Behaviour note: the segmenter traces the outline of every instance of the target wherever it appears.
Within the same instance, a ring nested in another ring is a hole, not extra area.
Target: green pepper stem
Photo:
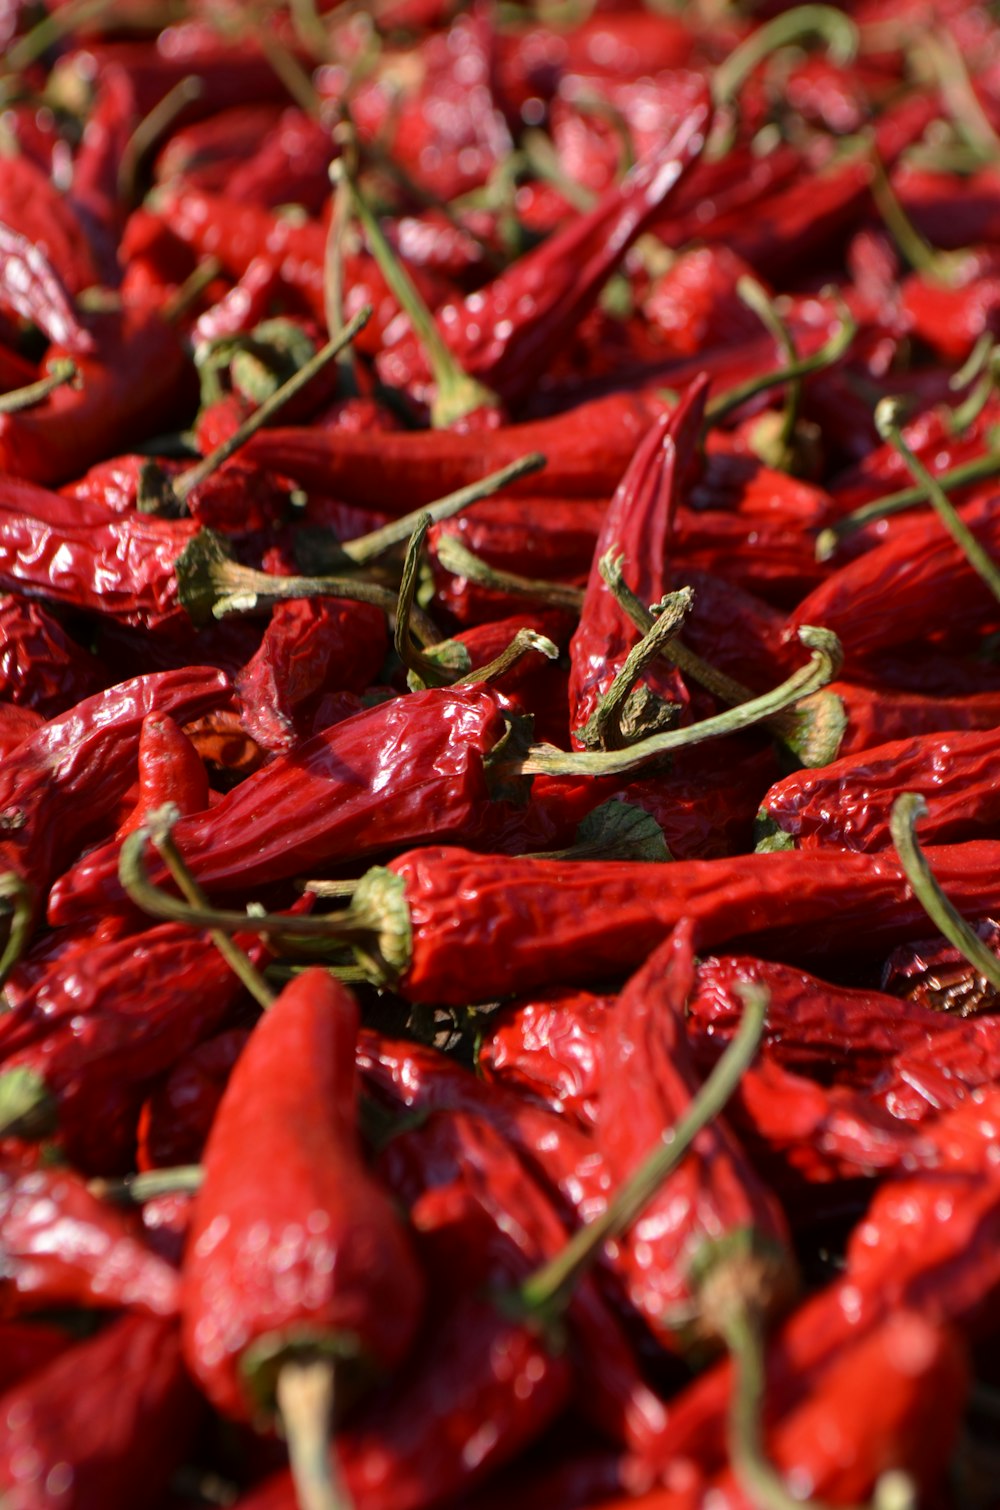
[[[203,908],[209,907],[208,900],[186,866],[174,841],[172,830],[180,815],[174,804],[166,804],[152,812],[144,826],[179,890],[190,905]],[[274,1003],[275,998],[263,977],[249,958],[229,936],[216,929],[209,932],[213,943],[239,980],[263,1009],[267,1010]]]
[[[0,988],[4,985],[11,971],[23,954],[33,931],[37,901],[36,889],[16,872],[10,871],[0,877],[0,901],[10,906],[10,925],[0,961]]]
[[[819,690],[836,675],[842,662],[841,644],[829,630],[811,626],[801,626],[798,631],[799,638],[812,653],[809,663],[798,669],[777,688],[693,725],[651,736],[621,751],[568,753],[546,745],[533,746],[514,768],[520,775],[615,775],[637,768],[668,753],[766,721]]]
[[[958,513],[938,482],[915,454],[903,434],[900,425],[900,405],[898,400],[888,398],[880,401],[875,410],[875,424],[881,438],[893,445],[906,463],[915,480],[927,490],[927,496],[939,519],[973,568],[987,585],[995,597],[1000,601],[1000,571]]]
[[[351,919],[305,916],[298,917],[262,912],[233,912],[186,902],[171,895],[151,881],[145,863],[144,853],[148,834],[141,828],[124,839],[119,860],[119,880],[135,905],[150,915],[201,929],[215,930],[227,934],[251,932],[293,939],[298,936],[352,942],[358,939],[368,940],[374,930]]]
[[[736,291],[739,298],[759,319],[778,345],[787,366],[795,365],[797,355],[792,338],[765,289],[755,278],[743,274],[737,281]],[[794,378],[787,385],[780,428],[773,440],[775,453],[774,464],[780,469],[789,470],[793,459],[795,434],[801,402],[801,378]]]
[[[418,580],[419,562],[426,536],[432,521],[426,511],[419,519],[408,544],[395,608],[394,647],[404,666],[426,686],[448,685],[451,678],[446,668],[432,657],[422,653],[410,637],[410,622]]]
[[[79,369],[73,360],[67,358],[55,360],[45,376],[32,383],[0,395],[0,414],[13,414],[29,408],[45,400],[52,392],[68,384],[79,386]]]
[[[567,584],[531,579],[495,568],[470,551],[454,535],[442,534],[436,543],[436,554],[441,565],[449,572],[497,592],[543,602],[550,606],[564,608],[579,614],[584,598],[583,590]]]
[[[291,399],[305,387],[354,337],[368,322],[373,312],[371,305],[364,305],[338,335],[332,339],[268,398],[226,439],[198,464],[181,474],[172,484],[173,494],[183,503],[193,490],[200,485],[237,451]]]
[[[11,44],[3,59],[3,75],[16,75],[38,59],[54,44],[75,28],[95,20],[112,4],[112,0],[71,0],[68,4],[50,12],[23,36]]]
[[[937,76],[943,101],[956,124],[970,146],[989,162],[994,162],[1000,152],[1000,139],[980,103],[970,78],[964,57],[949,32],[943,29],[923,40],[923,50]]]
[[[524,477],[542,469],[546,464],[545,456],[534,451],[495,471],[478,481],[463,487],[420,509],[415,510],[374,531],[342,544],[343,553],[357,564],[364,564],[408,539],[424,514],[434,523],[453,517],[473,503],[491,496]]]
[[[528,628],[521,628],[516,633],[507,648],[491,661],[458,677],[454,685],[476,685],[497,681],[529,653],[538,653],[550,660],[558,660],[559,648],[548,638]]]
[[[654,617],[648,630],[628,654],[596,711],[592,725],[594,741],[598,749],[610,751],[625,749],[629,742],[622,725],[627,703],[634,686],[649,666],[663,654],[668,644],[678,633],[693,605],[694,591],[688,587],[668,595],[662,602],[658,616]],[[590,744],[590,731],[588,727],[586,743]],[[620,556],[617,560],[619,568],[624,558]]]
[[[351,1501],[335,1467],[335,1450],[330,1441],[334,1410],[336,1365],[330,1356],[304,1360],[292,1359],[282,1365],[277,1375],[276,1394],[278,1409],[287,1440],[290,1464],[300,1510],[350,1510]]]
[[[890,832],[902,866],[915,896],[939,931],[995,989],[1000,990],[1000,962],[986,946],[941,890],[920,847],[915,832],[916,821],[928,814],[926,802],[920,794],[909,792],[901,795],[894,803],[890,819]]]
[[[193,1164],[154,1169],[119,1179],[94,1179],[88,1182],[88,1189],[99,1198],[122,1204],[141,1204],[167,1194],[194,1194],[199,1190],[204,1178],[202,1165]]]
[[[167,131],[187,105],[201,96],[204,91],[204,82],[198,75],[192,74],[179,79],[139,122],[125,144],[118,164],[117,185],[119,198],[124,205],[131,207],[137,202],[139,172],[143,161],[158,140]]]
[[[212,281],[220,275],[223,270],[221,262],[214,256],[210,255],[200,261],[194,269],[163,305],[161,313],[166,323],[174,325],[184,316]]]
[[[875,521],[895,515],[919,504],[930,501],[930,492],[926,485],[920,484],[877,499],[855,510],[821,532],[816,540],[816,556],[818,561],[827,561],[832,557],[845,539]],[[1000,474],[1000,452],[989,452],[983,456],[978,457],[946,472],[936,479],[937,485],[942,491],[953,491]]]
[[[706,406],[706,429],[718,423],[736,409],[761,393],[788,382],[794,382],[832,365],[845,355],[851,344],[858,327],[846,307],[841,306],[839,313],[840,324],[828,341],[811,356],[793,361],[785,367],[758,375],[721,393]]]
[[[518,1289],[519,1304],[527,1311],[549,1315],[569,1302],[574,1285],[608,1241],[626,1231],[637,1219],[690,1148],[695,1138],[723,1110],[757,1051],[765,1023],[769,995],[762,987],[744,987],[744,1009],[740,1024],[729,1045],[675,1127],[665,1133],[660,1144],[647,1155],[599,1217],[579,1229],[559,1254],[536,1270]]]
[[[466,373],[448,346],[430,311],[398,258],[389,245],[376,218],[362,195],[343,158],[331,164],[331,176],[334,180],[341,174],[348,184],[355,214],[361,225],[369,248],[394,296],[407,315],[428,360],[436,390],[431,410],[431,423],[436,428],[446,427],[477,409],[498,407],[499,400],[491,390]]]
[[[958,264],[955,256],[939,253],[915,227],[892,188],[880,157],[873,145],[871,152],[872,168],[871,193],[880,216],[906,260],[916,271],[941,283],[953,283]]]

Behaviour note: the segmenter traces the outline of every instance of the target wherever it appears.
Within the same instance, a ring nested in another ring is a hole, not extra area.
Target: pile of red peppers
[[[858,0],[848,5],[618,0],[12,0],[0,13],[0,1498],[5,1510],[584,1510],[787,1510],[804,1504],[986,1510],[1000,1500],[1000,26],[982,0]]]

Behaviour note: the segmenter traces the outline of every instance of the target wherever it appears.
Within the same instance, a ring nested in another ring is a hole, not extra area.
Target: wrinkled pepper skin
[[[549,985],[612,979],[642,959],[684,915],[695,921],[704,948],[755,935],[765,940],[768,949],[809,960],[840,950],[846,930],[859,957],[870,957],[926,930],[926,914],[911,894],[896,857],[828,851],[775,853],[702,861],[678,861],[666,871],[657,863],[562,861],[481,856],[459,849],[426,848],[399,856],[386,868],[372,871],[355,897],[356,909],[378,929],[386,918],[385,899],[404,902],[409,923],[406,942],[395,927],[381,933],[382,951],[397,990],[412,1000],[459,1004],[468,1002],[470,983],[481,981],[488,999]],[[975,917],[1000,906],[1000,884],[995,877],[1000,845],[989,840],[927,849],[928,862],[957,909]]]
[[[483,762],[506,728],[498,696],[485,686],[415,693],[356,713],[253,774],[208,813],[179,821],[173,837],[194,875],[209,891],[265,885],[434,834],[441,829],[474,834],[489,800]],[[88,856],[51,891],[49,920],[60,925],[75,917],[89,916],[124,897],[117,878],[118,850],[114,844]],[[154,880],[165,873],[152,865]]]
[[[760,816],[804,849],[832,846],[869,852],[892,847],[889,820],[894,799],[902,791],[918,791],[927,801],[928,813],[921,823],[921,842],[949,843],[994,832],[1000,822],[1000,790],[996,778],[1000,731],[992,730],[927,735],[896,741],[836,761],[818,771],[798,772],[778,782],[765,796]]]
[[[5,596],[0,601],[0,699],[37,711],[46,719],[55,717],[94,693],[100,685],[101,669],[97,661],[71,639],[59,623],[41,604],[27,602],[14,596]]]
[[[348,990],[318,967],[295,978],[260,1020],[235,1067],[220,1103],[203,1157],[204,1180],[196,1198],[183,1272],[183,1354],[199,1384],[219,1411],[239,1419],[254,1419],[273,1410],[272,1385],[253,1371],[249,1356],[262,1342],[292,1353],[304,1342],[340,1344],[360,1370],[384,1375],[398,1366],[411,1346],[422,1315],[424,1282],[405,1229],[385,1192],[364,1166],[358,1141],[355,1053],[359,1008]],[[265,1147],[279,1175],[262,1186],[259,1177],[259,1151]]]
[[[169,1322],[142,1317],[122,1317],[90,1339],[68,1349],[46,1367],[0,1396],[0,1488],[15,1510],[128,1510],[135,1504],[137,1483],[143,1483],[143,1502],[153,1509],[165,1501],[171,1476],[191,1446],[204,1409],[182,1366],[177,1328]]]

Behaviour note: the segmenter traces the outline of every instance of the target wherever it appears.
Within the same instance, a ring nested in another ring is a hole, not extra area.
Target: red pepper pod
[[[317,1352],[339,1357],[359,1382],[366,1374],[391,1372],[408,1352],[421,1316],[424,1285],[409,1240],[384,1191],[364,1167],[358,1140],[355,1052],[359,1013],[352,995],[321,969],[298,975],[259,1022],[234,1069],[215,1118],[203,1159],[205,1178],[197,1196],[183,1272],[183,1329],[185,1357],[199,1383],[219,1409],[242,1420],[272,1414],[277,1372],[293,1356]],[[262,1188],[254,1150],[264,1146],[278,1174]]]
[[[182,1366],[177,1326],[163,1320],[129,1316],[116,1320],[92,1338],[66,1350],[50,1364],[0,1396],[0,1488],[16,1510],[93,1510],[129,1510],[136,1504],[136,1484],[143,1483],[143,1502],[152,1508],[164,1502],[170,1479],[190,1448],[203,1408]]]
[[[858,957],[883,956],[887,948],[926,931],[926,914],[912,894],[896,857],[827,851],[783,852],[663,865],[621,861],[589,862],[475,855],[462,849],[430,847],[409,852],[366,875],[354,897],[354,916],[377,935],[383,973],[410,1000],[465,1004],[478,981],[489,999],[542,987],[617,978],[628,965],[637,966],[683,916],[692,918],[705,948],[756,935],[767,942],[760,948],[805,960],[843,949],[847,940]],[[944,890],[963,915],[977,917],[1000,905],[999,844],[972,840],[964,844],[927,849],[927,859]]]
[[[5,596],[0,601],[0,700],[38,711],[46,719],[55,717],[97,690],[102,669],[93,657],[67,635],[61,624],[38,603],[30,603],[13,596]]]
[[[0,1167],[0,1248],[2,1276],[0,1283],[0,1308],[10,1315],[26,1310],[77,1307],[123,1308],[154,1316],[170,1316],[179,1313],[180,1289],[177,1272],[142,1244],[122,1211],[100,1201],[73,1170],[41,1167],[27,1169],[6,1163]]]
[[[78,355],[59,347],[49,348],[48,363],[74,355],[81,381],[78,387],[63,384],[35,407],[15,414],[0,414],[0,470],[43,483],[61,483],[78,476],[92,464],[148,435],[169,429],[173,420],[182,416],[189,371],[177,332],[154,310],[128,306],[119,314],[95,316],[90,323],[96,339],[94,354]]]
[[[209,788],[207,771],[194,746],[169,714],[151,713],[144,719],[140,733],[138,754],[139,794],[135,807],[118,830],[116,837],[122,838],[138,829],[155,809],[171,802],[182,815],[198,812],[209,806]]]
[[[842,758],[886,744],[918,735],[942,733],[951,730],[995,729],[1000,723],[1000,692],[985,691],[961,696],[935,696],[837,681],[829,684],[827,690],[838,697],[848,718],[839,753]]]
[[[817,771],[800,771],[778,782],[765,796],[759,816],[770,834],[785,835],[802,849],[837,846],[852,850],[873,851],[892,846],[889,818],[894,797],[901,791],[919,791],[928,801],[928,815],[920,827],[924,842],[949,843],[994,831],[1000,821],[1000,791],[996,779],[996,762],[1000,753],[1000,730],[920,735],[839,759]]]
[[[219,1103],[233,1068],[249,1037],[248,1029],[232,1028],[198,1044],[177,1062],[163,1083],[157,1086],[143,1106],[138,1129],[137,1167],[141,1170],[195,1163],[199,1161]]]
[[[174,831],[175,840],[193,874],[209,891],[262,886],[441,832],[476,833],[489,799],[484,761],[506,729],[500,697],[487,686],[429,690],[362,710],[307,741],[250,776],[207,813],[180,820]],[[124,895],[118,880],[118,847],[115,843],[90,854],[56,884],[50,895],[50,921],[61,924],[122,902]],[[165,875],[162,867],[151,872],[158,881]]]
[[[786,1240],[785,1222],[777,1202],[755,1174],[741,1148],[719,1117],[699,1134],[683,1159],[617,1243],[616,1269],[626,1285],[629,1298],[665,1347],[676,1348],[680,1341],[676,1322],[682,1306],[690,1306],[697,1292],[691,1270],[703,1248],[750,1230],[759,1242],[780,1252]],[[686,1002],[695,984],[692,926],[684,919],[627,984],[607,1015],[601,1047],[603,1071],[597,1106],[597,1141],[613,1179],[622,1185],[684,1116],[702,1083],[688,1051],[684,1015]]]
[[[655,421],[638,447],[611,502],[598,537],[578,627],[571,644],[570,723],[576,748],[584,746],[583,731],[639,637],[599,572],[601,558],[609,551],[624,555],[624,578],[645,606],[659,601],[667,589],[666,557],[683,478],[691,463],[703,420],[708,379],[696,379],[672,414]],[[672,702],[687,703],[686,688],[678,672],[658,671],[648,678],[661,696]]]
[[[508,1003],[483,1032],[477,1056],[477,1068],[487,1081],[506,1085],[591,1129],[596,1124],[598,1099],[603,1079],[602,1032],[615,998],[565,988],[523,1001]]]

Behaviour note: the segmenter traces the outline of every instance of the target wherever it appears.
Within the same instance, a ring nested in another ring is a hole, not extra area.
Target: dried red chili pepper
[[[638,447],[613,498],[599,533],[579,625],[571,644],[570,723],[576,748],[592,743],[583,733],[639,636],[602,578],[599,562],[608,550],[625,555],[623,569],[630,588],[645,605],[659,602],[666,592],[665,561],[683,476],[690,466],[703,421],[707,382],[695,381],[671,417],[656,421]],[[645,678],[655,696],[684,708],[687,701],[685,685],[678,672],[658,669]]]
[[[247,779],[208,813],[179,822],[174,839],[196,879],[209,891],[272,885],[276,882],[439,832],[442,824],[450,831],[476,833],[489,801],[487,762],[506,729],[499,695],[482,687],[428,690],[366,709],[304,742]],[[61,924],[125,899],[118,877],[118,845],[110,845],[88,856],[55,886],[50,895],[50,919]]]
[[[0,1244],[3,1278],[0,1288],[0,1304],[6,1314],[18,1314],[30,1309],[54,1309],[74,1306],[127,1309],[154,1316],[176,1316],[180,1305],[180,1287],[177,1273],[145,1247],[122,1212],[99,1200],[73,1170],[38,1167],[30,1170],[6,1159],[0,1167]]]
[[[208,777],[203,762],[192,744],[169,714],[151,713],[143,720],[138,747],[139,791],[137,803],[117,830],[116,838],[123,838],[143,825],[150,814],[165,803],[173,803],[182,815],[201,811],[209,806]]]
[[[409,1351],[421,1318],[424,1284],[406,1232],[384,1191],[363,1165],[357,1137],[355,1048],[359,1009],[349,992],[318,968],[291,981],[256,1027],[234,1069],[214,1121],[203,1159],[205,1178],[197,1195],[183,1274],[183,1332],[185,1357],[200,1385],[219,1409],[240,1419],[269,1418],[286,1411],[282,1371],[319,1356],[336,1363],[338,1382],[351,1397],[371,1372],[393,1371]],[[256,1176],[255,1146],[262,1135],[279,1161],[282,1176],[262,1191]]]
[[[82,473],[87,467],[143,437],[162,431],[183,415],[189,376],[185,355],[176,332],[156,310],[126,308],[121,312],[90,317],[95,351],[76,358],[80,379],[79,387],[64,385],[56,389],[44,402],[18,414],[0,414],[0,464],[5,472],[43,483],[64,482]],[[65,348],[52,346],[45,361],[50,365],[66,356]]]
[[[0,758],[5,758],[44,724],[43,717],[29,708],[22,707],[14,703],[0,703]]]
[[[137,1168],[142,1170],[198,1163],[220,1100],[232,1070],[248,1039],[248,1029],[232,1028],[198,1044],[177,1062],[164,1082],[154,1090],[143,1106],[138,1129]]]
[[[835,845],[854,850],[874,851],[890,846],[889,818],[892,799],[902,790],[918,790],[927,797],[929,810],[921,830],[926,839],[946,843],[991,833],[1000,819],[1000,798],[994,781],[994,762],[1000,750],[1000,736],[990,730],[926,735],[897,741],[835,761],[820,772],[796,773],[779,781],[764,797],[760,817],[769,842],[789,842],[806,849]]]
[[[83,229],[64,196],[55,188],[47,173],[23,153],[6,156],[0,200],[0,222],[18,236],[17,250],[8,244],[7,251],[18,257],[26,242],[35,248],[71,296],[98,282],[97,271]],[[74,338],[74,325],[55,339],[62,341]],[[30,260],[40,270],[40,260],[31,256]],[[86,350],[84,339],[79,349]]]
[[[590,1129],[596,1124],[598,1102],[603,1076],[602,1030],[615,998],[564,988],[537,998],[506,1004],[480,1037],[476,1066],[488,1081],[510,1086]]]
[[[1000,693],[987,691],[959,696],[931,696],[885,688],[878,689],[839,681],[830,684],[828,690],[838,697],[846,713],[847,723],[838,754],[843,758],[898,740],[954,730],[986,730],[996,728],[1000,720]]]
[[[0,253],[4,256],[3,272],[0,276],[0,307],[29,321],[45,334],[53,344],[76,356],[94,351],[94,336],[81,323],[75,312],[70,293],[36,241],[0,222]]]
[[[127,1316],[113,1322],[94,1337],[69,1348],[47,1366],[0,1396],[0,1487],[26,1510],[43,1510],[57,1494],[69,1510],[99,1504],[109,1510],[125,1510],[134,1503],[137,1480],[149,1477],[151,1505],[160,1503],[172,1474],[190,1448],[202,1414],[202,1406],[183,1369],[176,1327],[162,1320]]]
[[[694,919],[705,947],[756,934],[777,950],[812,959],[842,948],[845,936],[867,957],[922,930],[923,908],[909,895],[902,868],[893,857],[839,852],[784,853],[676,863],[666,872],[658,865],[479,856],[456,848],[427,848],[396,857],[388,867],[371,871],[356,893],[344,933],[378,939],[378,974],[409,999],[464,1003],[488,960],[490,996],[497,997],[542,986],[611,978],[646,955],[684,915]],[[987,840],[926,851],[936,877],[961,912],[975,916],[1000,905],[991,872],[998,848]],[[460,916],[453,909],[456,894],[464,899]]]

